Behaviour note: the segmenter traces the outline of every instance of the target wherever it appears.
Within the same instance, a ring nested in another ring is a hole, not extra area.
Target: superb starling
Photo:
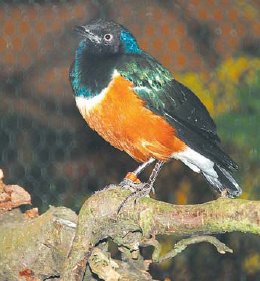
[[[140,48],[134,36],[123,26],[112,21],[100,19],[93,21],[89,24],[76,27],[76,31],[81,35],[81,40],[75,54],[75,59],[70,69],[70,79],[79,110],[88,125],[113,146],[127,153],[137,161],[142,163],[136,170],[128,174],[120,186],[136,188],[135,194],[139,193],[143,196],[149,194],[153,188],[153,184],[163,164],[172,159],[180,160],[195,172],[201,173],[212,187],[219,192],[233,198],[241,194],[241,189],[230,173],[237,169],[237,165],[219,146],[220,140],[217,134],[215,125],[206,108],[195,94],[188,88],[176,80],[170,71],[160,64],[157,60]],[[144,169],[153,162],[157,162],[147,183],[140,183],[137,177]]]

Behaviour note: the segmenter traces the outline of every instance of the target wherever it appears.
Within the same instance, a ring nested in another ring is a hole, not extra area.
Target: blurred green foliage
[[[246,153],[246,158],[248,162],[255,162],[259,164],[260,160],[260,69],[256,74],[252,82],[252,83],[243,82],[235,89],[238,107],[230,111],[222,114],[216,119],[218,126],[218,130],[224,141],[231,143],[236,146],[241,152]]]
[[[219,132],[224,142],[233,146],[234,159],[235,157],[240,165],[240,172],[239,170],[241,185],[243,188],[243,198],[256,199],[260,199],[260,190],[259,186],[260,178],[260,172],[259,168],[260,160],[260,84],[260,68],[255,74],[253,78],[250,82],[246,80],[240,82],[236,89],[237,107],[218,116],[217,121]]]

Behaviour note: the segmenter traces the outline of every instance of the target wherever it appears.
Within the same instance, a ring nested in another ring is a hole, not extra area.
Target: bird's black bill
[[[79,34],[84,37],[89,39],[91,41],[96,43],[100,43],[101,42],[101,38],[92,32],[85,26],[75,26],[74,30]]]
[[[77,25],[77,26],[74,27],[74,31],[82,35],[84,35],[86,32],[84,27],[82,26]]]

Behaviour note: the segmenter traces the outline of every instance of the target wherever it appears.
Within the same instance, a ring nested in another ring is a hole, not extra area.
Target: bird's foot
[[[125,183],[127,184],[121,187],[123,187],[131,190],[133,192],[125,198],[120,205],[117,211],[117,214],[119,214],[122,209],[130,200],[134,200],[134,203],[136,203],[138,199],[149,196],[150,192],[152,191],[154,192],[153,186],[151,184],[147,183],[135,183],[131,182],[131,184],[128,179],[126,183],[126,179],[124,179],[120,184],[121,186],[122,182],[124,185]]]
[[[142,183],[137,177],[135,173],[129,172],[125,177],[119,184],[122,188],[127,189],[133,191],[133,192],[137,190],[142,189],[144,183]]]

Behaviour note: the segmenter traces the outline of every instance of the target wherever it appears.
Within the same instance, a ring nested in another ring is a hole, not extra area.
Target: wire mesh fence
[[[137,164],[123,153],[115,150],[88,128],[77,110],[68,78],[68,72],[79,40],[73,31],[74,25],[85,23],[96,17],[104,17],[112,19],[126,26],[136,37],[142,48],[147,51],[173,72],[174,76],[194,90],[206,105],[217,121],[225,148],[239,163],[241,167],[238,177],[244,189],[244,198],[260,199],[258,166],[259,160],[259,79],[259,8],[257,1],[159,1],[155,0],[145,1],[134,0],[82,1],[59,0],[55,1],[0,1],[0,66],[0,96],[0,167],[4,170],[6,182],[15,183],[25,187],[32,195],[34,205],[45,211],[48,205],[65,205],[77,211],[86,197],[107,184],[120,181],[127,171],[134,169]],[[175,263],[152,268],[158,279],[173,280],[260,280],[260,244],[256,241],[252,246],[253,237],[245,238],[234,234],[224,237],[239,253],[232,256],[220,257],[209,247],[197,246],[196,251],[192,248],[176,259]],[[200,177],[178,163],[172,161],[161,173],[157,186],[157,197],[163,200],[181,204],[205,202],[215,197]],[[165,248],[172,246],[172,241],[168,239],[165,243]],[[211,257],[205,261],[204,254]]]

